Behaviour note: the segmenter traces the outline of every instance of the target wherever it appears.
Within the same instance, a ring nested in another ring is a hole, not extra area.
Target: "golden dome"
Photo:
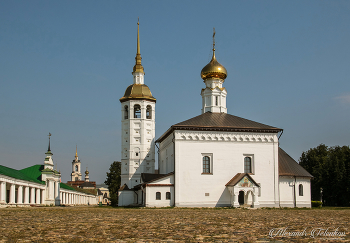
[[[209,78],[216,78],[225,79],[227,76],[227,71],[224,66],[219,63],[216,59],[215,54],[215,49],[213,49],[213,56],[211,61],[202,69],[201,73],[201,77],[204,81],[205,80]]]
[[[156,101],[156,100],[152,95],[150,90],[148,86],[144,84],[133,84],[129,86],[128,86],[123,97],[120,100],[120,102],[123,102],[128,100],[137,99],[144,99],[152,101]]]

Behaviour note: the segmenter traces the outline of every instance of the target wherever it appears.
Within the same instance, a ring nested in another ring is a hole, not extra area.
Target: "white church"
[[[279,139],[284,129],[263,124],[232,115],[227,114],[226,99],[227,91],[223,85],[227,76],[227,71],[215,58],[215,41],[213,37],[213,55],[211,60],[200,72],[205,85],[201,90],[202,102],[202,114],[171,126],[162,136],[155,140],[155,108],[156,100],[152,95],[150,90],[144,82],[144,71],[141,60],[138,22],[136,63],[133,69],[133,84],[127,87],[124,96],[120,99],[122,116],[122,128],[121,188],[118,193],[119,197],[119,206],[128,206],[135,205],[149,207],[225,207],[311,207],[311,175],[279,147]],[[158,148],[158,172],[155,167],[155,143]]]

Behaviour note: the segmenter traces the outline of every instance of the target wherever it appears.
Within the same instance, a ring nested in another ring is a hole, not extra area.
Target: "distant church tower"
[[[152,95],[150,90],[147,85],[144,84],[144,70],[141,62],[139,28],[139,21],[138,23],[136,63],[132,71],[133,79],[133,84],[127,87],[124,96],[120,99],[122,116],[122,141],[121,176],[121,185],[125,184],[130,188],[140,184],[140,179],[141,173],[154,173],[155,167],[155,106],[156,100]]]
[[[89,173],[88,168],[86,168],[85,175],[85,181],[88,182],[89,182]]]
[[[202,114],[206,112],[227,113],[226,102],[227,91],[223,86],[224,81],[227,76],[227,72],[224,66],[223,66],[216,60],[215,53],[215,30],[214,28],[213,39],[213,55],[211,61],[202,69],[201,73],[201,77],[204,81],[206,88],[202,89],[201,93],[202,99]]]
[[[75,158],[72,162],[72,166],[71,181],[75,181],[82,180],[81,167],[81,163],[79,159],[78,160],[77,149],[77,145],[76,147],[76,151]]]

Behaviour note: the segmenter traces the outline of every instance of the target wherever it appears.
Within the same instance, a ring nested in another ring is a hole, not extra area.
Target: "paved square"
[[[0,242],[169,242],[173,241],[188,242],[267,242],[271,241],[280,242],[350,242],[350,209],[341,210],[325,209],[264,209],[250,210],[246,209],[214,208],[178,208],[156,209],[149,208],[133,209],[89,206],[91,207],[46,207],[24,208],[0,208]],[[333,232],[337,227],[339,232],[346,232],[345,237],[319,236],[311,239],[310,232],[316,228],[329,228],[328,232]],[[274,238],[269,237],[269,232],[275,228],[287,229],[283,233],[305,231],[307,235],[299,236],[287,236],[281,237],[282,231]]]

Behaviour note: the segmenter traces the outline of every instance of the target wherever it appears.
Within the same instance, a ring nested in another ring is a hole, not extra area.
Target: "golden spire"
[[[223,66],[216,60],[215,53],[215,33],[216,35],[215,28],[213,30],[213,55],[211,61],[202,69],[201,74],[202,79],[205,80],[209,78],[217,78],[222,79],[224,80],[227,76],[227,72],[224,66]]]
[[[78,157],[77,152],[77,144],[76,147],[76,151],[75,158],[77,158]]]
[[[215,59],[215,37],[216,31],[215,33],[215,28],[213,28],[213,50],[212,48],[213,52],[213,56],[212,59]]]
[[[137,22],[138,27],[137,38],[137,49],[136,58],[135,56],[136,63],[134,67],[133,68],[133,72],[139,72],[144,73],[144,71],[143,67],[141,63],[141,58],[142,60],[140,52],[140,46],[139,29],[139,18],[138,20],[138,24]]]

